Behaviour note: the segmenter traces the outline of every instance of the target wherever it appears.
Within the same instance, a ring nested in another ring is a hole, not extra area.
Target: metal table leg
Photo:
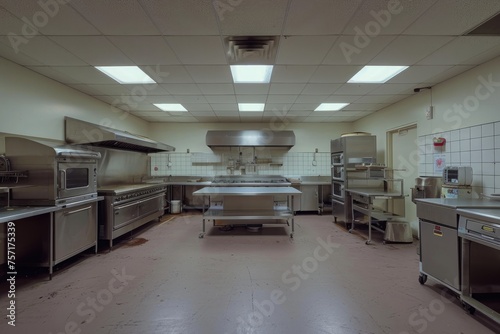
[[[292,221],[292,231],[290,235],[290,238],[293,238],[294,232],[294,215],[295,217],[294,208],[294,197],[295,196],[291,195],[291,205]]]
[[[202,231],[199,235],[199,238],[203,238],[205,234],[205,217],[204,219],[205,211],[205,196],[203,196],[202,205]],[[210,197],[208,197],[208,200],[210,204]]]
[[[49,229],[49,280],[53,279],[52,278],[53,272],[54,244],[54,213],[50,211],[49,218],[50,216]]]

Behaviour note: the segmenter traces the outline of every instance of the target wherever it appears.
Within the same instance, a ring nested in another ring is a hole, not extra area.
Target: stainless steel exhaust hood
[[[212,147],[279,147],[292,148],[295,144],[295,136],[293,131],[285,130],[287,131],[255,130],[209,130],[206,135],[206,142],[207,146]]]
[[[75,119],[69,117],[65,117],[65,138],[68,143],[89,145],[136,152],[149,153],[154,153],[166,151],[175,151],[174,147],[149,139],[149,138],[114,129]]]

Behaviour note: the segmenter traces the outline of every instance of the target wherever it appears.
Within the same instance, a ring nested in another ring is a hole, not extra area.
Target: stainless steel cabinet
[[[448,227],[432,222],[420,219],[420,243],[421,271],[431,276],[445,284],[457,290],[460,290],[459,247],[459,242],[457,230],[453,228]]]
[[[302,193],[300,197],[300,211],[317,211],[319,206],[318,197],[318,185],[301,185],[300,190]]]
[[[96,245],[97,241],[97,203],[93,203],[85,204],[64,209],[55,212],[54,221],[54,263],[56,264],[91,247]]]

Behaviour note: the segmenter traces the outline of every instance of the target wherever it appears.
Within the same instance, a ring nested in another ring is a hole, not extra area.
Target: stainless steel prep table
[[[458,209],[459,220],[458,235],[461,239],[461,268],[462,292],[460,296],[465,310],[472,314],[477,309],[500,325],[500,210],[500,206],[497,208],[470,208]]]
[[[382,222],[397,216],[387,211],[374,210],[372,206],[374,199],[386,199],[405,198],[401,191],[384,191],[383,189],[373,188],[349,188],[349,189],[344,190],[350,194],[353,221],[351,223],[350,234],[354,229],[354,217],[356,217],[354,211],[360,212],[368,216],[368,238],[365,242],[367,245],[371,243],[371,236],[372,228],[384,232],[384,231],[372,225],[372,217]],[[358,204],[358,202],[363,204]]]
[[[293,196],[301,194],[302,192],[292,187],[206,187],[193,192],[193,196],[199,196],[208,197],[208,203],[210,203],[210,196],[223,196],[223,203],[222,207],[209,206],[207,210],[203,206],[203,229],[199,236],[201,239],[205,233],[205,220],[223,220],[246,221],[238,224],[247,224],[249,220],[284,220],[287,225],[290,218],[291,220],[291,229],[290,237],[293,238],[294,228],[294,219]],[[238,202],[241,197],[247,198],[252,197],[262,198],[265,208],[250,207],[246,210],[236,210],[236,207],[232,205],[233,201]],[[288,197],[288,205],[285,207],[278,207],[274,206],[273,196],[281,196],[279,195]]]
[[[53,266],[58,263],[54,263],[54,213],[61,210],[84,204],[96,202],[103,199],[103,197],[101,197],[90,199],[62,206],[15,206],[5,207],[0,209],[0,223],[6,223],[16,221],[18,221],[29,218],[48,214],[49,219],[48,223],[49,227],[48,239],[49,251],[47,263],[42,263],[42,265],[47,265],[49,270],[49,279],[52,279],[53,270]],[[19,243],[19,237],[16,232],[16,248]],[[95,249],[97,253],[97,234],[96,237],[96,242]],[[16,224],[16,230],[17,232],[19,226]]]
[[[424,285],[428,277],[431,277],[455,292],[460,295],[462,286],[461,277],[461,250],[460,239],[458,235],[458,210],[464,208],[500,208],[500,203],[494,201],[478,199],[455,198],[416,198],[417,210],[417,216],[419,219],[420,243],[419,282]]]

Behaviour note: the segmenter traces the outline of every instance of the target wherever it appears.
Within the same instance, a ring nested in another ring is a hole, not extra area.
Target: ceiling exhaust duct
[[[174,147],[158,142],[142,136],[132,134],[128,132],[94,124],[68,117],[65,117],[65,138],[68,143],[77,144],[89,145],[108,148],[145,153],[154,153],[168,151],[175,151]]]
[[[295,145],[295,135],[293,131],[285,130],[287,131],[255,130],[208,130],[206,137],[206,145],[212,148],[215,147],[281,147],[290,148]]]

